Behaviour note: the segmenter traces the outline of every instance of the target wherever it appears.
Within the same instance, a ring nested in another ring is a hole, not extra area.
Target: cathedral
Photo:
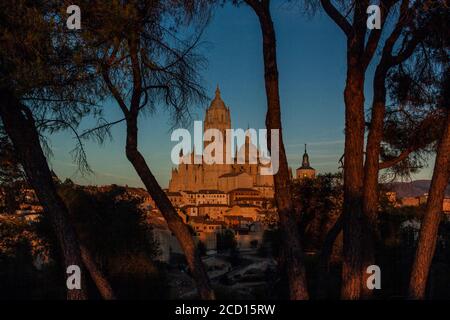
[[[172,173],[169,185],[169,192],[186,191],[197,192],[201,190],[218,190],[227,193],[234,189],[251,188],[260,191],[261,195],[269,198],[273,197],[274,183],[272,175],[260,175],[260,168],[267,165],[263,165],[258,158],[254,159],[249,158],[258,154],[257,148],[251,141],[250,137],[247,134],[245,144],[240,147],[235,158],[242,161],[235,161],[231,164],[226,164],[226,160],[221,164],[206,164],[202,161],[191,161],[191,164],[179,164],[177,168],[172,169]],[[224,138],[224,158],[226,153],[225,149],[231,142],[227,140],[226,130],[231,128],[231,115],[230,110],[225,104],[221,97],[221,92],[217,86],[214,98],[206,112],[204,123],[204,131],[211,129],[218,129]],[[204,148],[206,148],[210,142],[204,142]],[[192,154],[188,157],[202,157]]]

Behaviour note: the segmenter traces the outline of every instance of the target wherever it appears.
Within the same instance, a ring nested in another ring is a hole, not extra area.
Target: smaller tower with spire
[[[305,151],[303,155],[301,167],[297,168],[296,173],[296,178],[299,179],[303,179],[307,178],[310,179],[314,179],[316,174],[316,170],[310,166],[310,162],[308,153],[307,152],[307,144],[305,144]]]

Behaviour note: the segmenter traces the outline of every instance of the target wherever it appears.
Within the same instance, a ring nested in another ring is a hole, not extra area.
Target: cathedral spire
[[[221,98],[220,93],[221,95],[220,89],[218,83],[216,89],[215,93],[215,97],[217,98]]]
[[[302,179],[307,178],[311,179],[315,178],[316,173],[315,169],[311,167],[307,150],[307,144],[305,144],[305,148],[303,156],[302,163],[301,167],[297,168],[296,173],[296,178],[301,180]]]
[[[227,110],[227,108],[221,97],[221,92],[219,86],[220,85],[217,85],[214,98],[211,102],[209,109],[217,108]]]
[[[309,156],[307,152],[307,144],[305,144],[305,150],[302,161],[302,167],[305,168],[310,168]]]

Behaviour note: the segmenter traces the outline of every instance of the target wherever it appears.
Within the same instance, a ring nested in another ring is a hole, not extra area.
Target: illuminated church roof
[[[302,169],[313,169],[310,165],[309,156],[307,152],[307,146],[305,143],[305,151],[303,155],[302,162],[302,166],[297,169],[297,170]]]
[[[221,97],[221,93],[218,85],[215,92],[215,97],[212,101],[210,105],[209,109],[227,109],[224,102]]]

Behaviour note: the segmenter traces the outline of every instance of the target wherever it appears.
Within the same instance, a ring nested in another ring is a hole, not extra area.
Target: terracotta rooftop
[[[228,205],[224,204],[199,204],[198,207],[229,207]]]
[[[229,193],[238,192],[254,192],[259,193],[259,191],[251,188],[236,188],[238,189],[234,189],[229,192]]]
[[[199,190],[198,194],[199,193],[210,194],[224,194],[225,192],[219,190],[209,189],[202,189],[204,190]]]

